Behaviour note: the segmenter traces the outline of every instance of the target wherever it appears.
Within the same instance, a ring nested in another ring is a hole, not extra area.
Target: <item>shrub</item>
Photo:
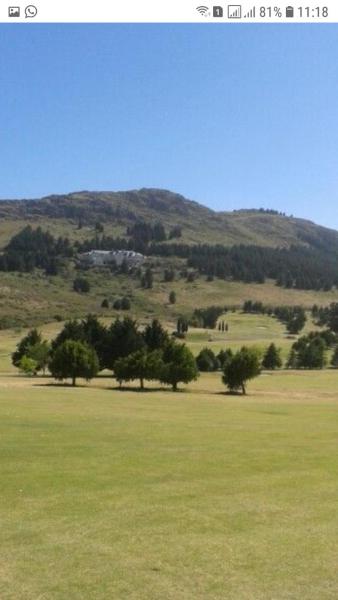
[[[131,304],[129,298],[125,297],[124,296],[121,300],[121,310],[130,310],[131,306]]]
[[[82,277],[77,277],[73,282],[73,290],[79,293],[88,293],[90,290],[90,284],[87,279],[86,279]]]
[[[176,302],[176,295],[175,291],[171,291],[169,295],[169,303],[171,304],[175,304]]]

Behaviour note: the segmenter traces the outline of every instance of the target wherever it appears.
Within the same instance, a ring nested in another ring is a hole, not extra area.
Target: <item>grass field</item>
[[[338,373],[331,371],[316,373],[283,373],[264,375],[250,384],[248,398],[226,396],[218,374],[204,375],[184,392],[173,394],[163,390],[118,392],[109,378],[100,378],[83,387],[48,386],[49,381],[5,376],[0,377],[1,481],[1,539],[0,596],[2,600],[104,600],[108,599],[155,600],[243,600],[336,599],[338,586],[337,559],[338,543],[336,533],[338,525],[337,387]]]
[[[338,372],[334,370],[266,373],[248,384],[248,397],[226,395],[220,373],[206,374],[176,394],[155,385],[142,394],[135,389],[117,391],[113,378],[102,376],[75,389],[54,383],[49,377],[27,378],[17,374],[10,361],[10,354],[25,331],[0,331],[0,452],[1,486],[0,515],[1,526],[0,599],[10,600],[337,600],[338,457],[337,452]],[[204,345],[215,349],[253,345],[264,348],[273,340],[282,350],[284,359],[293,340],[288,339],[281,324],[271,317],[228,312],[224,317],[229,325],[228,333],[191,328],[186,341],[196,355]],[[44,338],[52,339],[63,324],[54,322],[41,327]],[[305,330],[315,328],[309,320]]]

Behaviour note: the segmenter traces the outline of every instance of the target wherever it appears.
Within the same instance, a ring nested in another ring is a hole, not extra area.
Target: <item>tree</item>
[[[176,295],[175,291],[171,291],[169,295],[169,303],[171,304],[175,304],[176,302]]]
[[[203,348],[200,352],[196,358],[196,363],[199,371],[206,372],[217,371],[220,367],[220,363],[218,359],[210,348]]]
[[[325,366],[326,360],[325,352],[327,348],[327,344],[321,335],[313,335],[309,334],[308,336],[303,336],[293,344],[292,348],[296,354],[296,368],[305,368],[309,369],[322,368]]]
[[[124,319],[116,319],[108,329],[104,345],[104,362],[105,368],[113,370],[115,361],[141,349],[144,345],[144,340],[142,335],[138,330],[137,322],[126,316]]]
[[[330,363],[333,368],[338,368],[338,345],[335,349],[331,359],[331,361]]]
[[[151,351],[159,349],[163,349],[167,343],[169,339],[168,333],[165,330],[161,324],[157,319],[154,319],[151,324],[148,324],[145,328],[142,335],[145,343],[149,351]]]
[[[180,382],[187,383],[198,378],[198,371],[196,362],[192,353],[184,344],[179,344],[170,339],[163,352],[163,366],[160,378],[161,382],[172,385],[173,392],[177,390],[177,384]]]
[[[143,288],[147,289],[151,289],[153,286],[153,275],[152,271],[149,266],[143,275],[141,279],[141,284]]]
[[[105,366],[104,360],[105,356],[105,347],[106,339],[108,334],[107,329],[98,319],[95,315],[89,314],[86,318],[81,321],[81,325],[83,333],[83,341],[85,342],[94,349],[98,357],[99,361],[99,370],[102,370]]]
[[[217,358],[220,364],[220,368],[224,371],[224,367],[227,362],[232,359],[233,355],[231,348],[229,348],[225,350],[221,350],[217,356]]]
[[[27,375],[36,375],[37,373],[37,362],[33,359],[27,356],[28,355],[23,355],[19,362],[19,367],[20,371]]]
[[[67,340],[80,341],[85,341],[84,333],[83,324],[76,319],[72,319],[66,322],[65,321],[63,328],[52,342],[52,351],[53,351]]]
[[[297,355],[296,351],[292,348],[290,351],[286,364],[286,368],[289,369],[296,369],[298,365],[297,356]]]
[[[296,308],[291,313],[287,321],[286,320],[286,325],[287,331],[291,334],[297,335],[303,328],[306,322],[306,315],[304,309],[300,308]]]
[[[86,279],[82,277],[77,277],[73,282],[73,290],[79,293],[88,293],[90,290],[90,284],[87,279]]]
[[[35,329],[31,329],[28,333],[19,343],[16,350],[12,355],[12,364],[18,368],[22,357],[27,354],[28,348],[34,346],[34,345],[42,342],[42,337],[40,333]]]
[[[101,304],[101,308],[109,308],[109,303],[108,299],[103,299],[102,303]]]
[[[229,360],[225,364],[223,374],[223,383],[228,387],[231,392],[241,389],[243,394],[246,395],[246,385],[247,381],[259,375],[261,371],[259,357],[257,351],[251,348],[243,347]]]
[[[178,317],[176,328],[177,334],[182,334],[183,337],[188,331],[189,327],[187,319],[186,319],[182,317]]]
[[[60,380],[71,378],[73,387],[76,385],[76,379],[80,377],[84,378],[88,381],[97,375],[99,368],[99,361],[95,350],[86,343],[72,340],[68,340],[58,346],[53,354],[49,367],[52,375],[55,379]]]
[[[325,321],[333,332],[338,333],[338,303],[331,303],[326,315],[326,319]]]
[[[144,380],[159,380],[163,365],[160,352],[156,350],[150,352],[143,348],[123,358],[116,360],[114,366],[114,373],[116,378],[120,384],[124,381],[132,381],[136,379],[140,379],[140,388],[144,390]]]
[[[263,368],[269,370],[273,370],[282,366],[282,361],[280,355],[280,350],[276,347],[274,343],[271,343],[269,347],[267,349],[264,355],[262,363]]]
[[[31,359],[36,363],[36,372],[42,370],[44,374],[49,362],[50,356],[50,350],[51,352],[50,344],[45,340],[32,345],[27,346],[27,352],[26,356]]]

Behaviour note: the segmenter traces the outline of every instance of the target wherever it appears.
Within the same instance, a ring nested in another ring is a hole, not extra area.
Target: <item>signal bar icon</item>
[[[242,6],[240,5],[228,5],[228,19],[241,19],[242,15]]]
[[[243,17],[244,18],[254,19],[256,15],[256,7],[254,7],[248,11]]]

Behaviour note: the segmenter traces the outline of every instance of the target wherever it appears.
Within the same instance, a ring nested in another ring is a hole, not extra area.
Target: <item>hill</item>
[[[77,192],[65,195],[53,195],[39,199],[0,201],[0,217],[1,221],[0,242],[2,246],[25,224],[30,223],[47,228],[57,234],[67,234],[73,239],[84,239],[91,235],[92,227],[97,222],[104,223],[106,232],[113,235],[123,234],[127,227],[140,220],[153,223],[159,221],[167,228],[178,226],[182,227],[182,241],[190,243],[217,243],[229,246],[236,244],[254,244],[260,246],[287,247],[293,244],[305,244],[311,246],[338,247],[338,232],[317,225],[309,221],[279,214],[274,211],[252,210],[243,210],[231,212],[216,212],[198,203],[166,190],[148,189],[141,189],[127,192]],[[78,230],[79,223],[83,226]]]
[[[180,315],[189,316],[196,307],[233,305],[240,306],[247,298],[275,305],[282,304],[311,306],[315,303],[325,305],[337,299],[338,271],[338,232],[317,225],[309,221],[286,216],[273,211],[247,210],[232,212],[217,212],[169,191],[152,189],[125,192],[81,192],[38,199],[0,201],[0,297],[0,328],[24,326],[72,316],[81,316],[89,312],[112,316],[120,313],[112,307],[116,299],[127,297],[131,303],[131,315],[142,318],[158,316],[172,322]],[[142,287],[140,275],[91,268],[83,274],[90,283],[90,293],[82,294],[73,291],[73,281],[78,275],[77,252],[97,246],[109,249],[121,243],[134,243],[131,232],[142,222],[151,227],[160,223],[165,233],[165,240],[150,243],[146,248],[147,260],[143,268],[152,268],[153,284],[151,289]],[[22,238],[13,243],[13,236],[30,224],[33,231],[38,227],[56,237],[46,241],[43,236],[35,241],[40,255],[33,266],[31,248],[22,247]],[[12,268],[1,258],[11,239],[9,262],[19,247],[22,255]],[[169,303],[169,291],[176,292],[176,304]],[[66,246],[57,242],[57,235],[68,238]],[[165,270],[174,271],[174,278],[166,280]],[[284,269],[284,276],[277,287],[276,280]],[[108,300],[109,308],[102,308],[102,300]],[[199,244],[205,244],[202,254],[198,253]],[[63,254],[57,257],[57,249],[63,246]],[[48,264],[50,248],[55,254]],[[47,244],[39,249],[40,239]],[[189,281],[189,273],[195,275]]]

